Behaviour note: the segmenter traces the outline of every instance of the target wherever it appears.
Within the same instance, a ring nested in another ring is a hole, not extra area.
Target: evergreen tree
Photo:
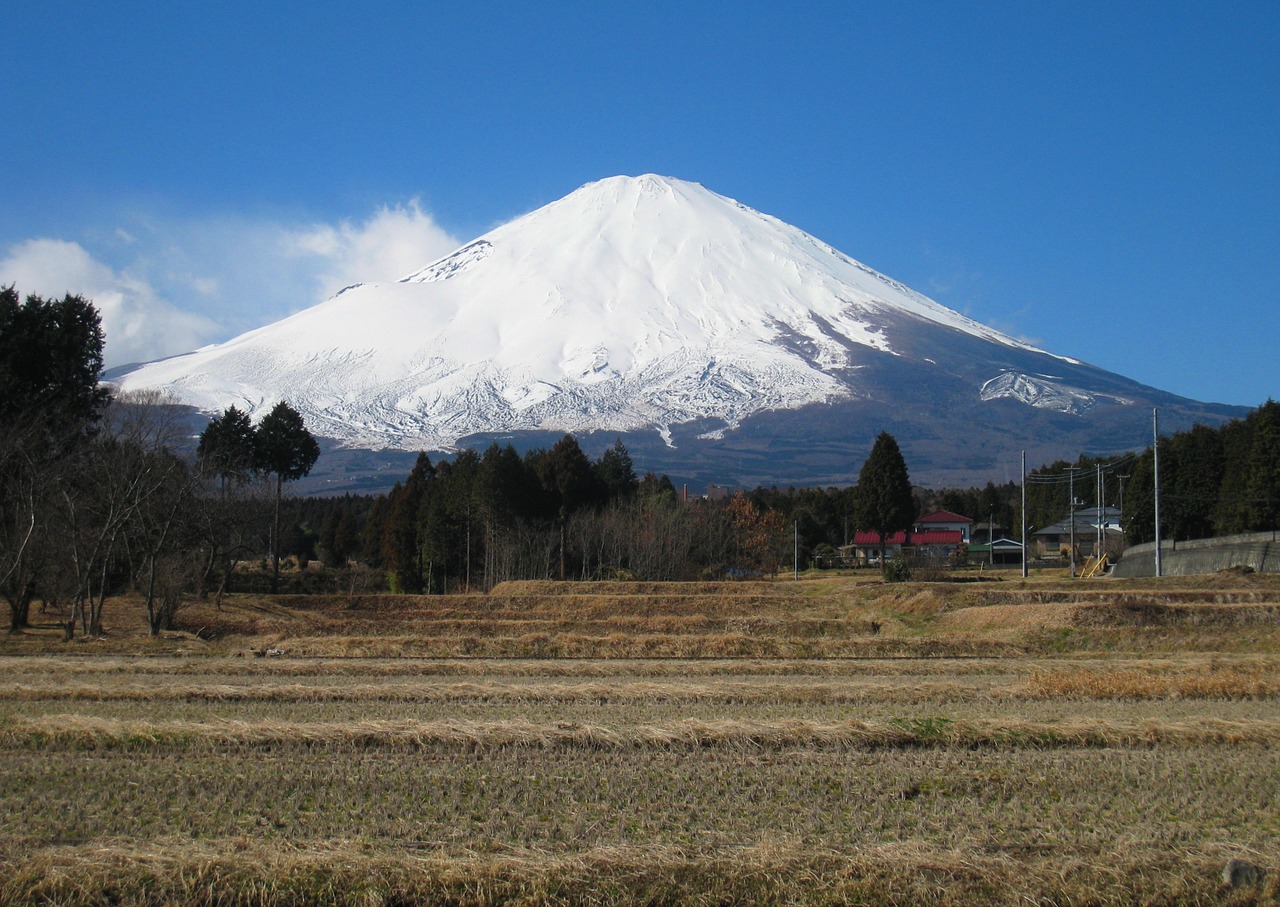
[[[390,510],[389,495],[378,495],[371,504],[360,535],[360,560],[364,565],[377,569],[384,568],[383,543]]]
[[[1164,461],[1162,452],[1162,481],[1168,491],[1167,498],[1171,504],[1170,526],[1173,537],[1179,540],[1206,538],[1215,534],[1214,515],[1218,503],[1224,469],[1221,434],[1216,430],[1197,424],[1187,431],[1176,434],[1171,440],[1169,453],[1174,470],[1169,482],[1163,482]]]
[[[199,437],[197,456],[202,463],[222,480],[224,488],[227,482],[242,483],[247,481],[254,470],[257,459],[257,448],[254,428],[247,413],[240,411],[233,405],[211,420]]]
[[[360,528],[358,520],[351,511],[343,509],[334,530],[331,543],[332,547],[331,551],[339,566],[345,566],[360,544]]]
[[[436,477],[423,501],[420,517],[420,526],[423,563],[429,592],[447,590],[450,574],[459,582],[470,578],[470,561],[472,554],[479,554],[479,544],[472,546],[472,520],[480,518],[473,513],[475,484],[481,469],[481,459],[473,450],[463,450],[451,461],[442,462],[438,465]]]
[[[680,495],[668,476],[664,474],[660,477],[649,471],[640,481],[637,488],[638,495],[644,502],[661,502],[665,504],[674,504],[680,500]]]
[[[989,481],[979,494],[977,513],[967,514],[980,522],[994,523],[1009,532],[1014,520],[1007,518],[1005,511],[1005,501],[994,482]],[[988,539],[989,543],[994,540]]]
[[[538,480],[529,473],[513,445],[500,446],[494,442],[485,450],[476,473],[473,494],[477,518],[485,523],[489,529],[510,527],[518,518],[534,518],[533,504],[537,496],[535,488]]]
[[[361,535],[359,520],[352,511],[352,499],[348,496],[339,502],[335,498],[335,505],[326,510],[318,537],[318,544],[322,561],[327,567],[338,568],[346,567],[350,559],[356,552],[360,545]]]
[[[423,546],[421,536],[422,513],[437,471],[424,451],[420,453],[404,485],[397,483],[387,498],[381,548],[381,564],[388,574],[393,591],[414,594],[422,592],[424,588]]]
[[[894,532],[909,529],[916,515],[916,508],[906,464],[895,438],[887,432],[881,432],[875,440],[871,453],[860,471],[855,500],[859,525],[864,528],[879,533],[881,565],[885,563],[887,537]]]
[[[1219,430],[1223,462],[1222,475],[1214,514],[1215,534],[1226,535],[1241,533],[1247,531],[1249,524],[1249,463],[1252,444],[1252,429],[1248,419],[1236,419],[1222,426]]]
[[[1125,487],[1122,523],[1126,544],[1133,545],[1154,541],[1154,458],[1150,447],[1135,460]]]
[[[62,300],[47,300],[31,294],[22,303],[14,286],[0,288],[0,591],[10,607],[10,628],[16,631],[28,625],[29,608],[43,576],[64,565],[64,553],[52,551],[57,500],[80,471],[91,452],[89,444],[110,401],[110,393],[98,383],[103,365],[103,334],[97,310],[81,296],[68,294]]]
[[[554,503],[559,519],[563,522],[569,514],[581,507],[594,502],[598,496],[598,489],[590,462],[574,437],[567,433],[538,463],[538,478]]]
[[[279,401],[260,423],[255,433],[255,466],[260,472],[276,475],[276,487],[272,539],[273,571],[271,589],[273,594],[278,591],[280,550],[280,506],[284,482],[296,480],[308,475],[319,455],[318,443],[305,426],[302,416],[285,401]]]
[[[1248,528],[1254,532],[1280,528],[1280,403],[1269,400],[1248,416],[1247,421],[1251,423],[1251,435],[1248,459],[1247,495],[1248,499]]]
[[[564,580],[566,573],[565,530],[569,516],[578,509],[595,501],[598,496],[598,489],[590,462],[572,435],[567,433],[551,450],[538,461],[538,476],[555,507],[560,535],[560,555],[559,578]]]
[[[638,483],[631,458],[621,439],[617,439],[614,445],[605,451],[593,466],[593,473],[606,498],[611,501],[629,497],[635,493]]]
[[[47,300],[37,295],[28,295],[21,305],[15,287],[0,288],[0,433],[24,435],[33,422],[65,443],[70,435],[88,433],[100,421],[110,401],[110,392],[99,383],[103,365],[104,337],[98,312],[83,296],[67,294],[62,300]]]

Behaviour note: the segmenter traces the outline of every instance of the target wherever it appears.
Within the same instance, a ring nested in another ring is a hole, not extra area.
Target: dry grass
[[[0,746],[11,748],[60,747],[78,749],[125,748],[133,750],[179,746],[264,747],[291,744],[368,748],[453,747],[466,749],[514,747],[601,750],[724,746],[735,750],[803,748],[868,749],[929,746],[1107,747],[1221,745],[1271,745],[1280,743],[1280,720],[1229,721],[1215,718],[1178,722],[1156,720],[1129,723],[1077,717],[1054,723],[976,719],[958,720],[935,717],[907,718],[884,724],[852,720],[834,723],[799,720],[768,722],[739,718],[716,721],[688,719],[660,725],[613,726],[560,722],[548,725],[515,720],[491,721],[364,721],[341,723],[274,723],[267,725],[228,720],[210,722],[117,720],[54,713],[38,719],[12,718],[0,725]]]
[[[64,644],[55,625],[0,639],[0,654],[79,650],[85,653],[223,653],[248,646],[285,648],[309,657],[522,658],[738,658],[821,659],[896,656],[1013,656],[1021,653],[1113,650],[1255,652],[1275,651],[1280,623],[1280,582],[1249,576],[1160,583],[1057,581],[887,584],[847,578],[741,583],[506,583],[487,595],[229,596],[220,609],[211,602],[189,602],[179,614],[181,632],[157,641],[146,638],[139,600],[126,598],[107,603],[108,638]]]
[[[89,903],[110,891],[116,903],[145,903],[294,905],[316,902],[380,907],[411,903],[439,903],[486,907],[490,905],[556,903],[882,904],[886,905],[1055,903],[1200,905],[1261,903],[1276,896],[1274,881],[1257,890],[1232,893],[1215,880],[1222,854],[1198,854],[1188,860],[1170,861],[1164,853],[1127,851],[1122,857],[1084,851],[1073,855],[1066,872],[1059,864],[1030,853],[1021,859],[958,848],[933,847],[915,842],[868,847],[854,854],[818,851],[783,842],[693,854],[679,847],[601,847],[570,856],[534,850],[442,856],[370,853],[338,842],[283,852],[224,841],[208,845],[177,844],[141,852],[123,845],[96,853],[73,847],[42,852],[12,869],[0,886],[0,900],[8,904]]]
[[[1086,670],[1037,672],[1028,685],[1030,693],[1040,697],[1111,699],[1160,699],[1181,698],[1216,699],[1270,699],[1280,695],[1280,676],[1273,668],[1255,667],[1251,669],[1228,667],[1215,667],[1210,670],[1174,673],[1135,669],[1100,671]]]
[[[279,634],[268,645],[282,649],[292,656],[310,658],[380,658],[581,659],[771,659],[800,660],[891,657],[936,658],[1017,656],[1025,651],[1015,644],[959,636],[939,638],[926,637],[894,638],[879,634],[841,638],[774,637],[735,633],[696,635],[649,633],[614,633],[595,635],[563,631],[552,633],[532,633],[515,636],[477,636],[437,637],[412,634],[348,636]]]
[[[490,596],[316,598],[231,597],[222,611],[198,602],[183,612],[187,635],[147,640],[134,601],[109,602],[110,639],[61,644],[50,629],[0,640],[0,904],[834,904],[1275,904],[1280,860],[1280,821],[1268,805],[1280,800],[1280,657],[1275,619],[1280,583],[1244,577],[1148,584],[1036,579],[1023,583],[887,585],[825,577],[810,582],[731,584],[506,584]],[[1231,857],[1253,860],[1269,872],[1262,887],[1228,889],[1219,874]]]
[[[734,599],[753,596],[788,597],[798,591],[799,587],[788,583],[755,581],[671,582],[628,582],[622,581],[574,582],[529,580],[503,582],[494,587],[491,594],[500,597],[529,597],[544,600],[557,597],[587,595],[639,596],[650,599],[666,596],[727,596]]]
[[[1079,606],[1068,604],[1017,604],[1013,605],[990,605],[957,609],[941,616],[940,625],[948,629],[962,632],[985,631],[994,631],[1016,636],[1030,632],[1059,629],[1072,626],[1075,613]]]
[[[610,847],[567,856],[537,851],[474,853],[452,857],[377,855],[335,842],[284,853],[268,849],[215,847],[175,843],[153,852],[113,851],[113,862],[73,849],[42,854],[30,877],[12,876],[0,886],[0,899],[15,904],[90,902],[94,894],[112,889],[120,903],[287,904],[324,902],[376,907],[407,903],[492,904],[573,903],[947,904],[1118,903],[1136,902],[1169,904],[1256,903],[1253,898],[1274,897],[1275,887],[1232,895],[1216,883],[1217,855],[1195,855],[1192,860],[1172,862],[1162,853],[1132,852],[1102,860],[1089,851],[1075,855],[1067,875],[1055,864],[1034,857],[1018,860],[951,848],[889,843],[857,853],[817,852],[785,842],[692,855],[683,848]],[[142,878],[127,867],[146,865]]]

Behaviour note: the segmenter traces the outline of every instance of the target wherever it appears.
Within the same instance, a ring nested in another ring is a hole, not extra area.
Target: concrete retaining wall
[[[1163,574],[1169,576],[1207,574],[1234,567],[1249,566],[1258,572],[1280,573],[1280,533],[1273,531],[1209,539],[1178,542],[1164,542],[1161,546]],[[1146,543],[1126,549],[1121,560],[1116,565],[1113,575],[1119,577],[1155,576],[1155,543]]]

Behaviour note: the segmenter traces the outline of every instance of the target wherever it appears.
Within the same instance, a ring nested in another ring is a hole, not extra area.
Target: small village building
[[[971,534],[971,530],[974,520],[968,517],[947,510],[940,510],[918,517],[913,525],[914,532],[947,531],[961,531],[963,543],[969,543]]]
[[[1020,542],[1006,538],[997,538],[992,544],[972,544],[968,546],[968,559],[970,564],[988,564],[994,566],[1020,566],[1022,559],[1022,546]]]
[[[738,490],[737,486],[731,486],[712,483],[708,485],[706,494],[702,498],[708,501],[727,501]]]
[[[1072,542],[1072,526],[1074,521],[1074,542],[1077,561],[1097,554],[1098,526],[1102,526],[1105,552],[1113,557],[1123,551],[1124,545],[1120,523],[1121,513],[1118,508],[1104,507],[1101,514],[1102,522],[1098,521],[1099,515],[1096,508],[1082,508],[1076,511],[1074,520],[1070,517],[1034,532],[1034,536],[1041,544],[1046,555],[1050,557],[1060,556],[1066,561]]]
[[[953,561],[964,545],[964,534],[958,530],[934,530],[930,531],[897,532],[890,535],[885,540],[885,557],[889,560],[905,558],[916,561],[923,559],[945,562]],[[852,544],[841,549],[842,557],[859,565],[876,565],[880,556],[880,533],[868,531],[857,531]]]

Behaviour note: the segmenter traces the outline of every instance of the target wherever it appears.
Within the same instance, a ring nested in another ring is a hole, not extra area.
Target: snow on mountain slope
[[[598,181],[486,234],[397,283],[358,284],[305,311],[215,346],[143,366],[117,380],[122,389],[159,388],[209,413],[233,404],[254,411],[286,398],[303,413],[313,431],[356,447],[442,450],[468,434],[542,429],[559,431],[656,429],[668,438],[671,425],[712,418],[731,428],[753,414],[858,396],[858,372],[867,355],[901,356],[894,342],[906,323],[918,330],[957,332],[1012,352],[1048,355],[947,309],[795,228],[690,182],[646,174]],[[1028,401],[1025,389],[998,386],[986,392]]]
[[[1014,399],[1036,408],[1052,410],[1065,413],[1078,414],[1092,408],[1101,397],[1123,405],[1132,405],[1133,401],[1116,395],[1092,392],[1065,384],[1053,376],[1020,374],[1012,372],[1007,372],[986,382],[982,387],[979,396],[984,401],[1006,398]]]

